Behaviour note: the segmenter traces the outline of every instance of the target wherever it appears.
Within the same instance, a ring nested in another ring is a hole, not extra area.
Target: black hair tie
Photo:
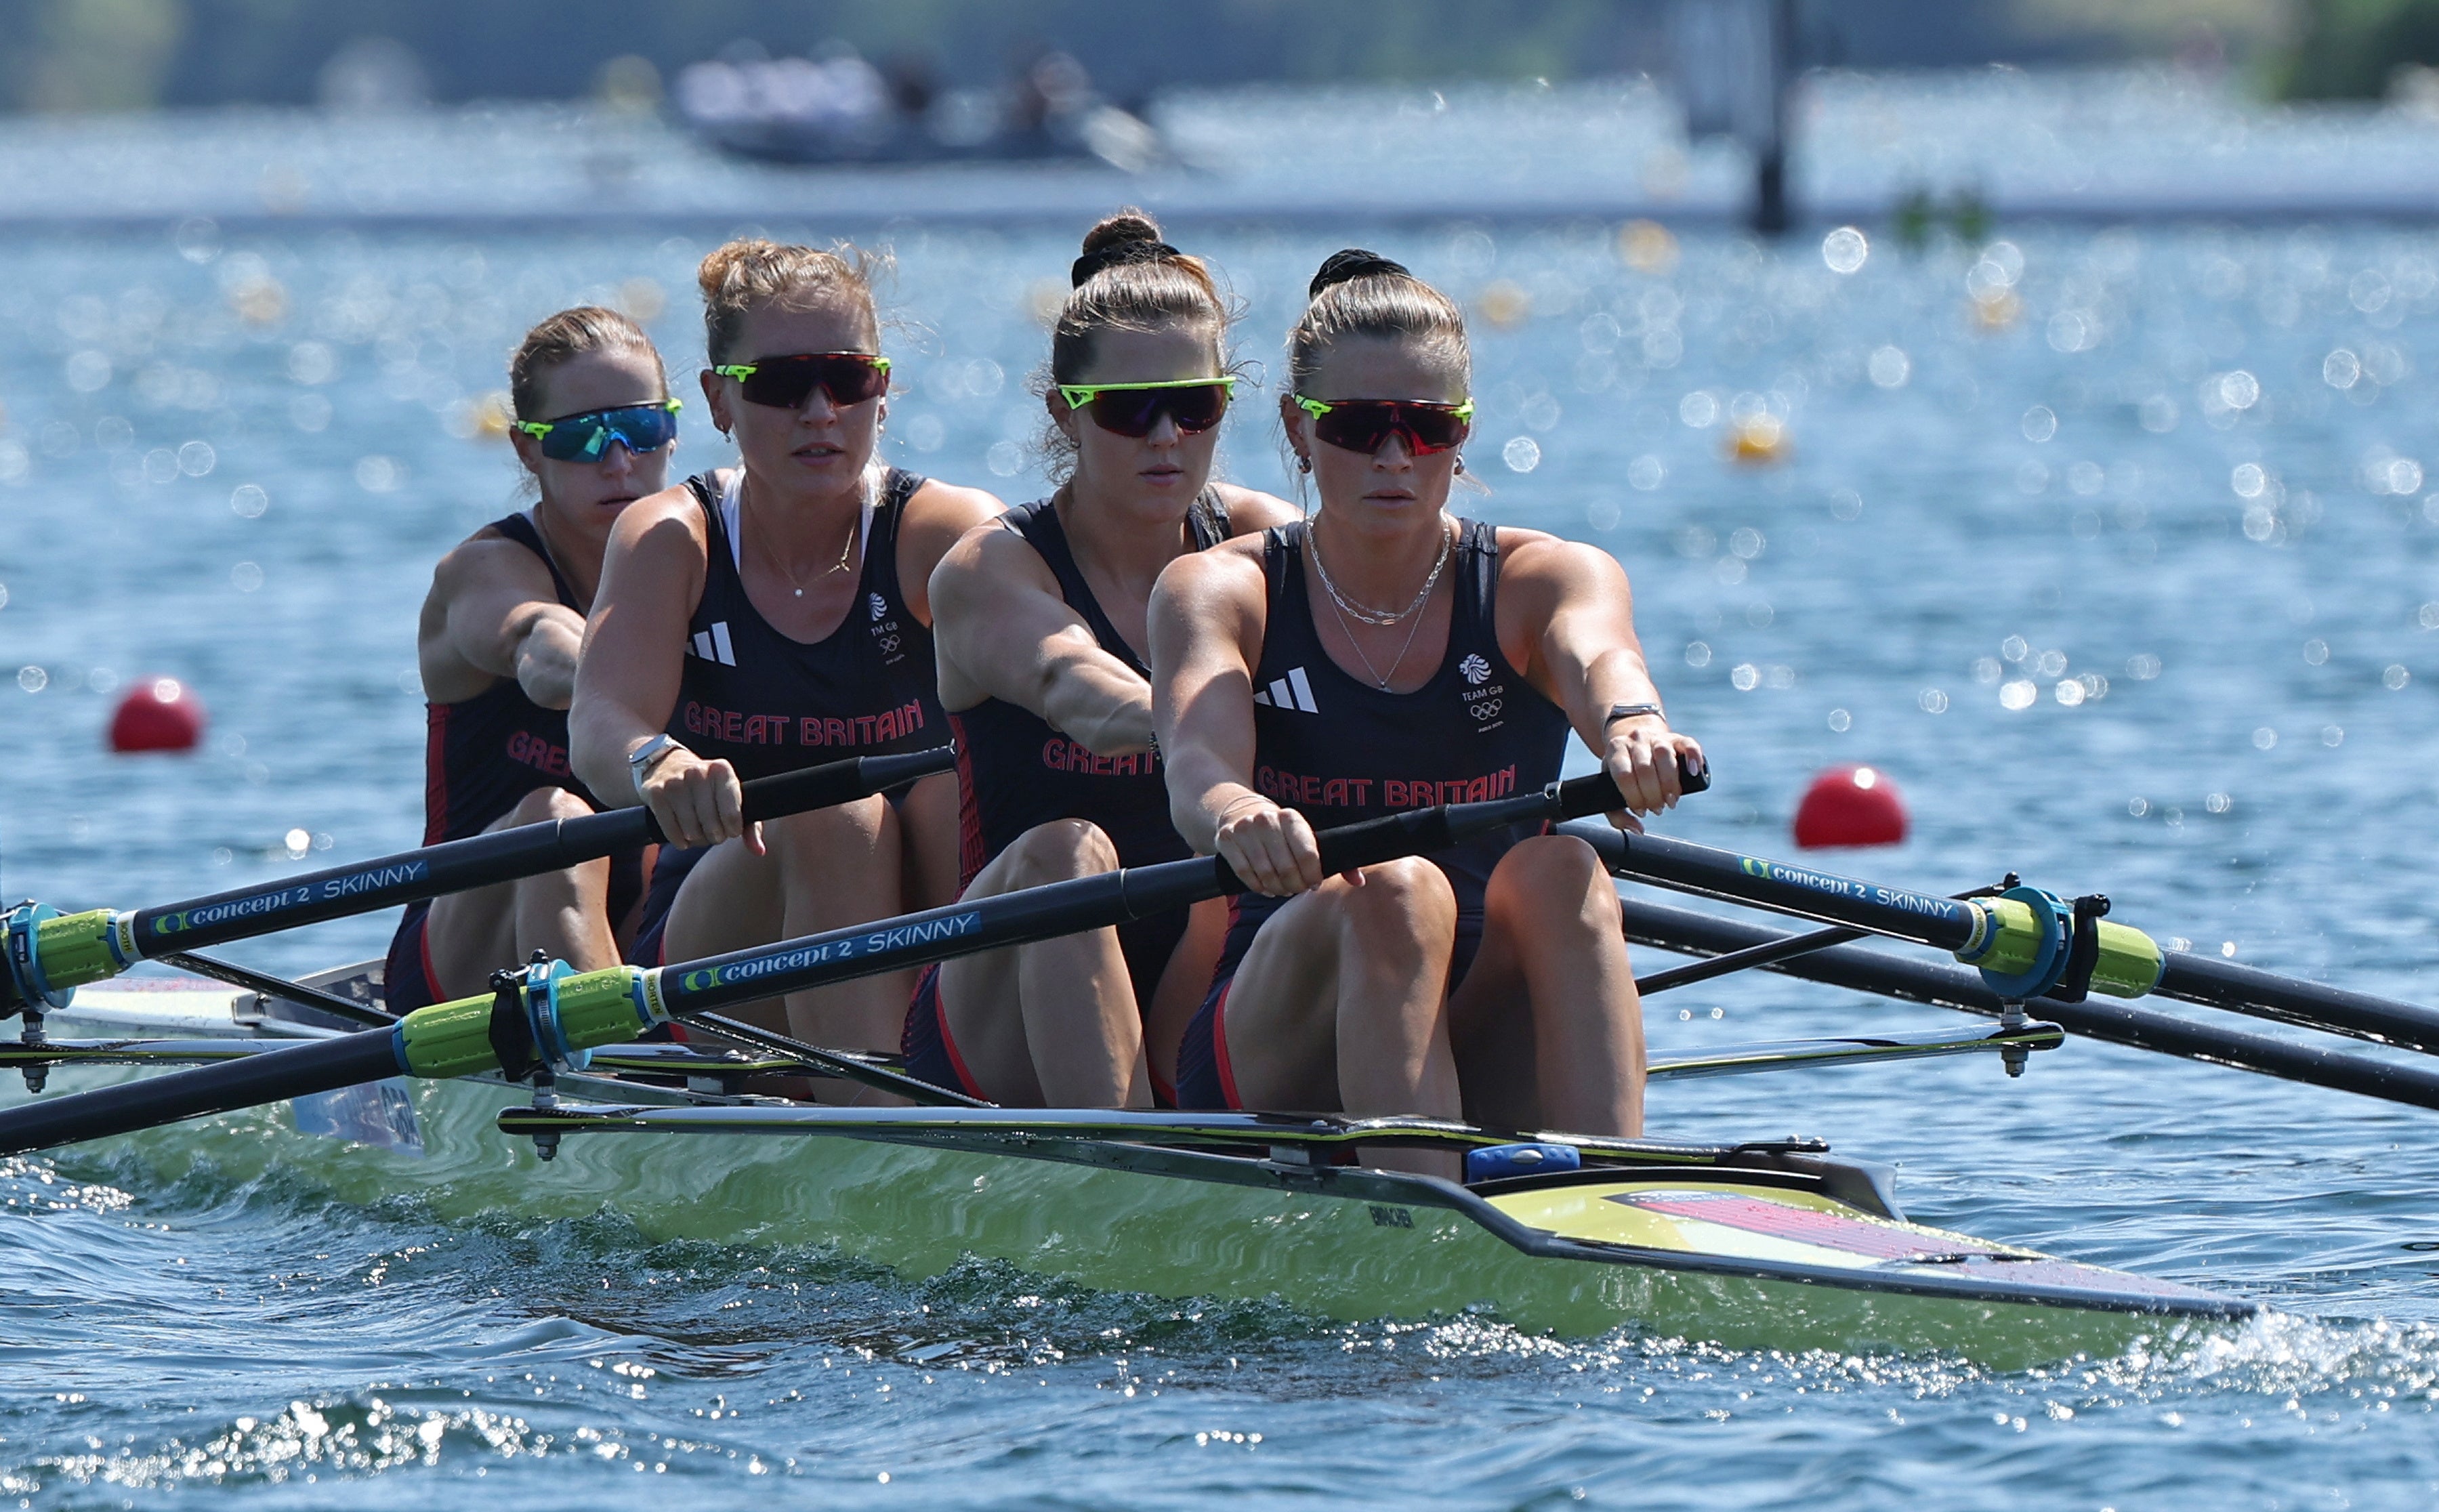
[[[1094,276],[1111,267],[1151,262],[1183,256],[1179,249],[1160,240],[1130,240],[1113,242],[1083,254],[1071,263],[1071,286],[1079,288]]]
[[[1359,248],[1346,248],[1333,254],[1324,261],[1309,285],[1308,299],[1316,298],[1326,289],[1357,278],[1380,275],[1387,275],[1412,277],[1410,271],[1403,265],[1371,251]]]

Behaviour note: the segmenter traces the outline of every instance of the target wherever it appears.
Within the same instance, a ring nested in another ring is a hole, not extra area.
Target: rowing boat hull
[[[830,1247],[923,1279],[979,1255],[1075,1285],[1169,1298],[1285,1303],[1300,1312],[1352,1322],[1487,1313],[1528,1332],[1592,1338],[1617,1330],[1745,1348],[1941,1351],[2003,1370],[2126,1348],[2234,1321],[2252,1309],[2209,1294],[1894,1221],[1792,1182],[1716,1170],[1602,1171],[1497,1183],[1477,1191],[1384,1173],[1074,1140],[1030,1140],[988,1150],[857,1139],[637,1132],[573,1134],[549,1163],[496,1127],[499,1114],[530,1102],[524,1089],[467,1080],[409,1084],[421,1154],[298,1133],[284,1106],[120,1138],[94,1147],[121,1182],[172,1178],[204,1162],[240,1181],[273,1172],[355,1205],[413,1194],[444,1222],[504,1216],[533,1223],[616,1211],[647,1239]],[[79,1012],[53,1017],[53,1032],[198,1031],[217,1011],[228,1034],[229,993],[88,993]],[[651,1106],[655,1096],[632,1086],[569,1078],[561,1095]],[[54,1074],[60,1091],[120,1074],[79,1067]]]

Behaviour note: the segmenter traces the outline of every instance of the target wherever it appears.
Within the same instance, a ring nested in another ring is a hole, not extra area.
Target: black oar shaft
[[[2181,952],[2169,952],[2155,994],[2203,1005],[2430,1053],[2439,1053],[2439,1011],[2331,987],[2288,978],[2226,960]]]
[[[69,1144],[383,1079],[401,1074],[395,1030],[351,1032],[240,1059],[0,1111],[0,1147],[9,1152]]]
[[[1967,902],[1865,882],[1662,836],[1622,834],[1606,827],[1574,825],[1567,830],[1593,844],[1613,874],[1664,887],[1950,951],[1964,947],[1971,933],[1972,911]],[[2439,1054],[2439,1010],[2289,978],[2203,956],[2170,952],[2150,994],[2371,1041]]]
[[[1584,824],[1569,830],[1593,842],[1612,871],[1679,891],[1757,907],[1794,916],[1915,941],[1951,952],[1965,947],[1973,936],[1977,916],[1969,905],[1960,900],[1878,884],[1654,834],[1631,834]]]
[[[571,866],[665,839],[648,809],[636,807],[521,827],[316,872],[271,885],[243,888],[135,912],[132,940],[136,953],[151,958],[170,951],[190,951]],[[944,748],[900,756],[853,758],[757,780],[744,787],[745,817],[760,820],[846,802],[952,767],[953,754]]]
[[[2439,1109],[2439,1073],[2332,1047],[2303,1045],[2247,1031],[2200,1024],[2152,1010],[2092,999],[2076,1005],[2038,998],[2023,1005],[2028,1014],[2051,1021],[2079,1036],[2421,1108]],[[1779,974],[1891,998],[1994,1016],[2003,1005],[1970,969],[1894,955],[1861,946],[1846,945],[1814,951],[1762,967]],[[1799,937],[1768,927],[1629,898],[1623,899],[1626,934],[1634,944],[1712,957]]]

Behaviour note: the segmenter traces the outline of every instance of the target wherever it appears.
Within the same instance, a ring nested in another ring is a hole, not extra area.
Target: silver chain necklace
[[[1425,604],[1452,552],[1453,535],[1444,536],[1442,549],[1415,599],[1401,614],[1382,614],[1348,601],[1329,578],[1320,554],[1316,536],[1308,533],[1315,567],[1331,599],[1344,633],[1377,688],[1386,692],[1419,631],[1423,617],[1418,613]],[[1389,626],[1410,617],[1414,621],[1385,676],[1374,667],[1349,622],[1349,615],[1374,626]]]
[[[1452,532],[1444,534],[1440,552],[1417,595],[1404,610],[1396,612],[1378,611],[1354,602],[1341,592],[1329,576],[1320,552],[1316,528],[1308,532],[1316,570],[1327,593],[1341,613],[1376,627],[1393,626],[1416,614],[1428,599],[1452,553],[1454,536]]]

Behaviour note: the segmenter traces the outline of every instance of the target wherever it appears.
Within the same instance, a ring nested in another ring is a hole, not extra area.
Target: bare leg
[[[960,831],[961,818],[955,774],[941,774],[917,781],[903,796],[895,809],[901,827],[905,908],[910,912],[944,906],[958,898]]]
[[[1427,861],[1409,859],[1364,869],[1360,886],[1339,876],[1284,906],[1264,924],[1230,987],[1222,1025],[1236,1084],[1249,1106],[1270,1109],[1339,1110],[1357,1115],[1405,1113],[1453,1119],[1461,1112],[1459,1087],[1448,1032],[1446,984],[1455,924],[1455,900],[1444,874]],[[1453,1177],[1455,1159],[1435,1153],[1377,1148],[1365,1152],[1372,1165]]]
[[[991,1099],[1022,1106],[1148,1108],[1150,1100],[1142,1047],[1141,1021],[1116,930],[1105,928],[946,962],[939,984],[952,1035],[967,1066]],[[976,876],[964,897],[974,898],[1115,870],[1117,852],[1102,830],[1086,821],[1062,820],[1039,826],[1017,839]]]
[[[485,992],[492,970],[523,965],[537,949],[583,971],[615,966],[620,958],[606,913],[611,863],[606,858],[562,870],[435,898],[428,916],[425,937],[443,999],[469,997]],[[540,787],[486,829],[487,833],[518,826],[592,814],[590,806],[563,789]]]
[[[739,840],[721,844],[697,866],[678,894],[666,933],[665,959],[674,962],[893,916],[900,911],[899,833],[885,800],[875,798],[765,822],[766,855],[756,857]],[[895,1051],[899,1043],[913,974],[903,969],[787,997],[785,1030],[825,1047]],[[777,1028],[767,1009],[755,1005],[739,1015]]]
[[[1227,932],[1229,913],[1225,899],[1209,899],[1191,907],[1186,929],[1174,948],[1144,1017],[1143,1034],[1148,1066],[1155,1072],[1154,1082],[1174,1089],[1179,1047],[1187,1027],[1206,995]]]
[[[1487,883],[1483,940],[1472,968],[1451,996],[1450,1008],[1469,1115],[1494,1126],[1629,1136],[1642,1131],[1645,1057],[1641,1015],[1622,931],[1617,891],[1590,846],[1568,836],[1542,836],[1522,842],[1502,859]]]

